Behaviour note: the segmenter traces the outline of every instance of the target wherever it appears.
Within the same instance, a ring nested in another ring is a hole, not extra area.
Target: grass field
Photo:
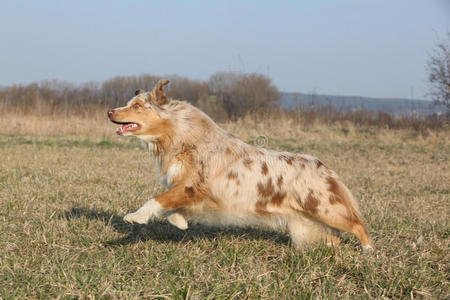
[[[42,298],[121,299],[151,298],[172,299],[307,299],[311,298],[342,299],[350,298],[393,299],[449,298],[449,268],[450,132],[430,133],[426,138],[407,131],[369,130],[349,126],[296,128],[289,124],[261,124],[258,129],[248,130],[246,124],[226,124],[227,129],[250,143],[259,133],[268,136],[263,141],[271,148],[307,153],[317,156],[340,175],[359,201],[377,250],[369,255],[362,255],[355,237],[344,234],[344,242],[337,248],[318,247],[296,251],[285,235],[249,228],[210,228],[193,224],[185,233],[161,221],[156,221],[146,226],[125,224],[122,220],[123,215],[138,208],[142,203],[163,190],[155,178],[152,157],[142,149],[137,141],[114,136],[114,126],[80,121],[78,127],[63,120],[51,120],[43,124],[37,119],[32,127],[25,119],[1,125],[0,144],[0,221],[0,299]]]

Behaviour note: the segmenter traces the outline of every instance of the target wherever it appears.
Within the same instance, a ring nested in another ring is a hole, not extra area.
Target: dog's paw
[[[131,213],[124,216],[123,220],[127,223],[132,224],[147,224],[149,220],[149,217],[138,212],[134,212],[136,213]]]
[[[169,222],[169,223],[182,230],[186,230],[188,228],[188,224],[186,220],[181,214],[177,213],[173,213],[168,216],[167,219]]]
[[[363,245],[362,247],[362,251],[364,254],[368,254],[373,252],[374,250],[374,248],[370,245]]]

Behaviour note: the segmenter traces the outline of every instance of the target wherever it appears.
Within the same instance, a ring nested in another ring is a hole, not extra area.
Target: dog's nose
[[[109,118],[111,119],[114,113],[114,110],[112,110],[107,113]]]

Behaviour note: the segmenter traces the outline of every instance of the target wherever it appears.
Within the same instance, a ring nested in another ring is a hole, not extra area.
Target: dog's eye
[[[136,110],[140,108],[140,105],[137,103],[136,103],[131,107]]]

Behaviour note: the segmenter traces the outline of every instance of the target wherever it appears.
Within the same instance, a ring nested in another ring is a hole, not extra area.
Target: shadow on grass
[[[61,217],[69,220],[83,217],[92,220],[98,220],[103,222],[106,226],[110,226],[116,231],[125,235],[124,237],[106,242],[104,246],[117,246],[131,244],[141,241],[153,240],[158,241],[166,241],[186,243],[187,242],[200,239],[206,239],[211,240],[215,239],[220,235],[227,235],[249,240],[264,239],[271,240],[276,243],[281,244],[289,244],[289,238],[279,233],[253,228],[237,228],[239,227],[224,228],[204,226],[199,224],[188,224],[191,226],[185,231],[180,230],[165,221],[154,220],[145,225],[134,225],[128,224],[123,221],[122,216],[106,211],[94,209],[89,209],[85,207],[74,207],[62,214]]]

